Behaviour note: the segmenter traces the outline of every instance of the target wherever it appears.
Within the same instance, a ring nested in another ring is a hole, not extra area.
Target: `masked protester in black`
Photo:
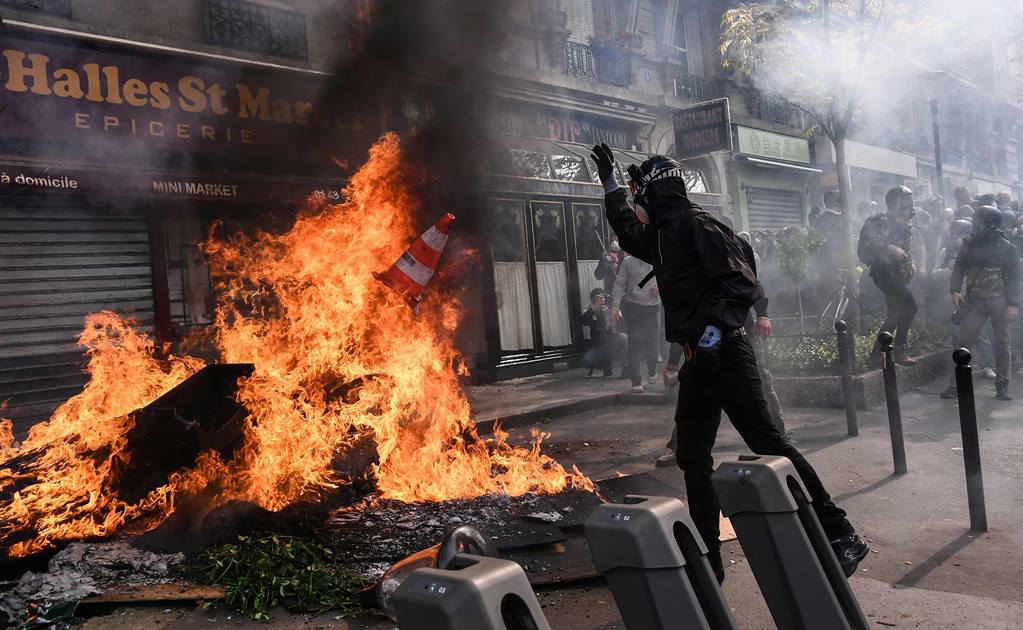
[[[895,362],[904,365],[915,365],[915,359],[909,356],[906,349],[908,333],[918,309],[916,301],[909,289],[909,283],[915,272],[911,251],[912,220],[915,213],[912,190],[902,186],[889,190],[886,195],[887,213],[869,218],[862,227],[858,247],[858,254],[861,261],[870,267],[870,275],[877,287],[885,295],[887,318],[880,329],[894,334]],[[875,345],[871,360],[876,363],[880,358],[881,348]]]
[[[617,181],[612,153],[606,145],[594,147],[593,157],[605,189],[606,214],[625,251],[653,265],[664,306],[667,341],[684,345],[687,360],[679,375],[680,387],[675,421],[678,433],[677,463],[683,471],[691,515],[710,551],[708,557],[719,579],[723,580],[719,538],[719,505],[710,481],[713,465],[712,451],[723,409],[750,449],[757,454],[789,457],[811,495],[812,504],[846,574],[850,575],[869,550],[865,541],[855,533],[844,512],[834,504],[811,466],[771,420],[752,348],[743,328],[749,309],[763,296],[752,248],[725,226],[688,199],[680,164],[666,157],[656,156],[629,170],[636,198],[635,210],[629,205],[626,192]]]

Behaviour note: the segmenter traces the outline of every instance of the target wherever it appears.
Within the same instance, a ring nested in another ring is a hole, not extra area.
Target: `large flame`
[[[245,499],[276,511],[305,496],[345,484],[333,465],[358,439],[372,438],[379,460],[371,469],[380,496],[409,502],[472,497],[490,493],[558,492],[568,487],[593,488],[577,470],[569,472],[539,450],[543,435],[536,433],[530,448],[513,447],[499,429],[487,443],[477,438],[470,408],[457,380],[464,367],[451,339],[462,313],[452,296],[428,300],[416,319],[401,299],[371,279],[371,271],[386,269],[416,235],[412,216],[419,202],[408,190],[417,172],[405,164],[397,137],[386,135],[372,149],[366,165],[350,180],[343,204],[312,207],[282,236],[262,232],[206,242],[211,268],[220,282],[220,301],[212,331],[224,362],[254,363],[254,374],[240,383],[237,397],[250,413],[242,451],[225,464],[211,453],[136,504],[122,502],[110,485],[118,462],[128,459],[125,436],[133,423],[129,411],[142,407],[202,367],[202,361],[188,357],[155,358],[153,343],[111,312],[89,316],[80,342],[88,349],[90,381],[83,392],[60,407],[48,422],[35,426],[22,444],[11,444],[6,425],[0,427],[0,451],[9,461],[0,471],[0,493],[12,499],[0,506],[0,541],[31,534],[10,547],[12,556],[43,550],[58,541],[107,535],[127,524],[143,529],[155,526],[173,510],[175,495],[209,485],[220,489],[216,500]]]

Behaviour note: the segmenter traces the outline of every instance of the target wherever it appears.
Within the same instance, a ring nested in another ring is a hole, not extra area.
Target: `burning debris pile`
[[[372,481],[377,499],[408,502],[466,499],[492,494],[513,496],[593,487],[578,471],[567,471],[540,450],[540,434],[527,449],[510,445],[500,433],[486,443],[476,436],[471,410],[457,380],[465,369],[451,339],[463,313],[455,296],[422,302],[418,319],[370,274],[399,256],[416,235],[414,210],[420,206],[409,185],[425,178],[403,155],[397,138],[387,134],[374,147],[365,166],[351,178],[343,203],[309,208],[284,235],[261,233],[209,239],[205,247],[222,296],[210,332],[221,363],[252,366],[229,377],[234,395],[227,406],[206,396],[167,394],[207,365],[196,357],[158,354],[153,341],[111,312],[90,315],[80,339],[88,353],[90,381],[82,393],[68,401],[18,445],[7,435],[0,442],[0,542],[14,558],[49,549],[62,542],[149,531],[165,520],[185,497],[201,496],[207,511],[231,501],[245,501],[271,511],[338,489],[362,473]],[[189,463],[154,452],[179,447],[162,432],[169,423],[179,425],[175,435],[189,443]],[[369,440],[374,454],[364,471],[347,471],[341,462]],[[181,416],[183,407],[203,416],[202,404],[218,405],[213,430],[201,418]],[[157,472],[160,483],[138,483],[136,471]],[[149,405],[166,394],[168,405]]]

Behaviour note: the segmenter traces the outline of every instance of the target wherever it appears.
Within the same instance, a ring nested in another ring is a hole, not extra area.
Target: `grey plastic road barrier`
[[[881,348],[883,356],[883,375],[891,441],[895,474],[907,474],[907,466],[901,412],[896,372],[896,367],[893,354],[893,336],[888,331],[882,331],[878,337],[878,342]]]
[[[809,501],[807,492],[790,460],[784,457],[740,456],[738,460],[723,462],[712,476],[712,482],[723,512],[731,521],[775,622],[779,630],[865,630],[869,627]]]
[[[847,433],[849,437],[859,436],[857,412],[855,394],[854,368],[855,358],[855,352],[851,333],[846,322],[839,319],[835,324],[836,336],[841,374],[844,401],[847,423]]]
[[[956,364],[955,373],[966,477],[970,527],[972,531],[984,532],[988,531],[979,441],[978,425],[976,413],[973,380],[970,364],[971,354],[966,348],[959,348],[953,352],[953,359]]]
[[[605,504],[598,507],[585,522],[584,528],[595,566],[606,577],[626,627],[631,630],[672,630],[682,628],[698,630],[734,630],[735,626],[706,557],[708,550],[698,533],[684,504],[676,498],[628,495],[622,504]]]
[[[517,563],[502,559],[464,554],[458,554],[447,569],[424,568],[413,571],[394,593],[394,605],[400,630],[551,630],[523,569]]]

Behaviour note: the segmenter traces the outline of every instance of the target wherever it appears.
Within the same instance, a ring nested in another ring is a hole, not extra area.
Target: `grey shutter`
[[[762,229],[778,229],[790,226],[804,226],[803,195],[799,192],[756,187],[746,187],[746,191],[749,226],[751,230]]]
[[[103,310],[122,312],[138,320],[142,328],[152,328],[153,310],[148,224],[144,213],[69,207],[35,207],[6,203],[0,206],[0,400],[8,404],[0,415],[16,421],[16,433],[23,432],[33,422],[47,417],[57,405],[78,392],[87,379],[82,371],[84,357],[77,341],[87,314]]]

